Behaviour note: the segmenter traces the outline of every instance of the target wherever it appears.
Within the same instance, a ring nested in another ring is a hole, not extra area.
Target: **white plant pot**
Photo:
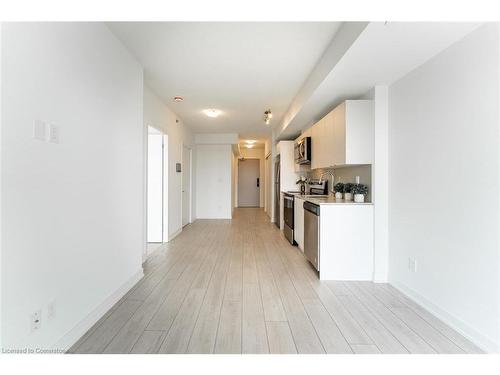
[[[352,193],[344,193],[344,200],[347,201],[352,201],[353,197],[352,198]]]
[[[335,199],[337,200],[341,200],[342,198],[342,193],[338,192],[336,192],[335,195]]]
[[[362,194],[354,194],[354,201],[357,203],[364,203],[365,199],[365,196]]]

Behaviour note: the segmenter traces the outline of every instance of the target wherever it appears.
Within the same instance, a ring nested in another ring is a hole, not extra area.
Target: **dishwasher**
[[[305,201],[303,205],[304,211],[304,255],[314,267],[319,272],[319,228],[320,210],[320,206],[307,201]]]

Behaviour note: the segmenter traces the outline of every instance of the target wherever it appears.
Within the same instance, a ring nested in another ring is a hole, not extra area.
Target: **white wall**
[[[388,100],[388,87],[384,85],[374,87],[374,163],[372,173],[372,185],[373,189],[372,194],[374,205],[374,273],[373,278],[375,282],[387,282],[388,278],[389,256],[389,235],[388,231],[389,201],[388,195],[389,185],[389,157],[388,153],[389,145],[389,124],[388,113],[389,107]]]
[[[65,347],[72,344],[105,311],[142,276],[141,255],[145,237],[143,228],[144,138],[142,119],[142,69],[103,24],[95,23],[12,23],[2,25],[2,142],[1,147],[2,169],[2,305],[3,347]],[[58,144],[33,139],[33,120],[40,120],[57,126],[61,134]],[[30,315],[38,309],[42,310],[42,327],[37,331],[30,333]],[[47,315],[47,307],[54,301],[55,315],[51,320]]]
[[[264,152],[265,158],[266,156],[265,163],[266,163],[265,170],[266,179],[265,182],[265,210],[270,219],[272,219],[272,197],[274,192],[273,187],[274,187],[273,182],[274,167],[272,153],[271,139],[267,139],[265,143]]]
[[[194,137],[190,129],[167,107],[162,102],[147,86],[144,86],[144,127],[151,126],[163,131],[168,137],[168,226],[169,240],[182,231],[182,173],[176,172],[175,164],[182,162],[182,155],[183,145],[193,148],[193,145]],[[193,179],[192,183],[193,189],[193,197],[196,183],[195,178],[195,171],[192,171]],[[195,203],[193,199],[192,206],[192,218],[195,219]],[[193,149],[193,158],[195,153]]]
[[[389,280],[487,349],[499,349],[499,246],[498,242],[499,214],[499,40],[498,25],[490,24],[478,29],[392,85],[389,90],[389,239],[390,257]],[[408,257],[417,259],[417,273],[408,272]]]
[[[232,215],[232,209],[231,205],[232,197],[232,146],[228,144],[198,144],[196,147],[196,177],[197,183],[195,188],[196,194],[196,217],[202,219],[230,219]]]
[[[235,206],[236,208],[236,201],[237,195],[236,190],[237,184],[238,162],[238,157],[235,153],[234,149],[232,150],[231,159],[231,169],[232,173],[231,178],[231,204],[232,214],[234,211]]]
[[[237,133],[199,133],[195,135],[195,144],[213,144],[217,145],[224,144],[236,144],[240,141]]]
[[[164,216],[164,155],[163,150],[164,146],[163,142],[164,134],[152,127],[148,127],[147,164],[147,242],[154,243],[159,243],[163,242],[164,224],[168,227],[168,213]],[[168,206],[168,196],[165,196],[165,202]],[[165,181],[168,184],[168,178]],[[164,151],[168,152],[168,148]]]
[[[266,181],[265,174],[265,160],[264,149],[253,149],[255,148],[250,149],[243,147],[241,149],[241,156],[248,159],[259,159],[259,166],[260,182],[259,180],[260,190],[259,203],[260,207],[264,207],[265,193],[265,185]]]

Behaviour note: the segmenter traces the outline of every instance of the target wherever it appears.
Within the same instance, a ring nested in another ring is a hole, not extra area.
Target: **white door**
[[[238,161],[238,207],[260,207],[260,159],[244,159]]]
[[[163,135],[155,129],[150,127],[148,130],[148,142],[147,165],[147,242],[154,243],[158,243],[163,242]]]
[[[190,223],[191,199],[191,149],[183,145],[182,166],[181,164],[182,172],[182,225],[184,226]]]

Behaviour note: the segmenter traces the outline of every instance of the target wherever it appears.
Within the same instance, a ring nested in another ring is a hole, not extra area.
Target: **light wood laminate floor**
[[[462,336],[389,285],[360,282],[319,281],[317,275],[297,247],[292,247],[261,209],[235,209],[234,220],[198,220],[185,228],[177,238],[156,251],[144,265],[145,276],[70,349],[70,353],[361,353],[481,353],[479,349]]]

